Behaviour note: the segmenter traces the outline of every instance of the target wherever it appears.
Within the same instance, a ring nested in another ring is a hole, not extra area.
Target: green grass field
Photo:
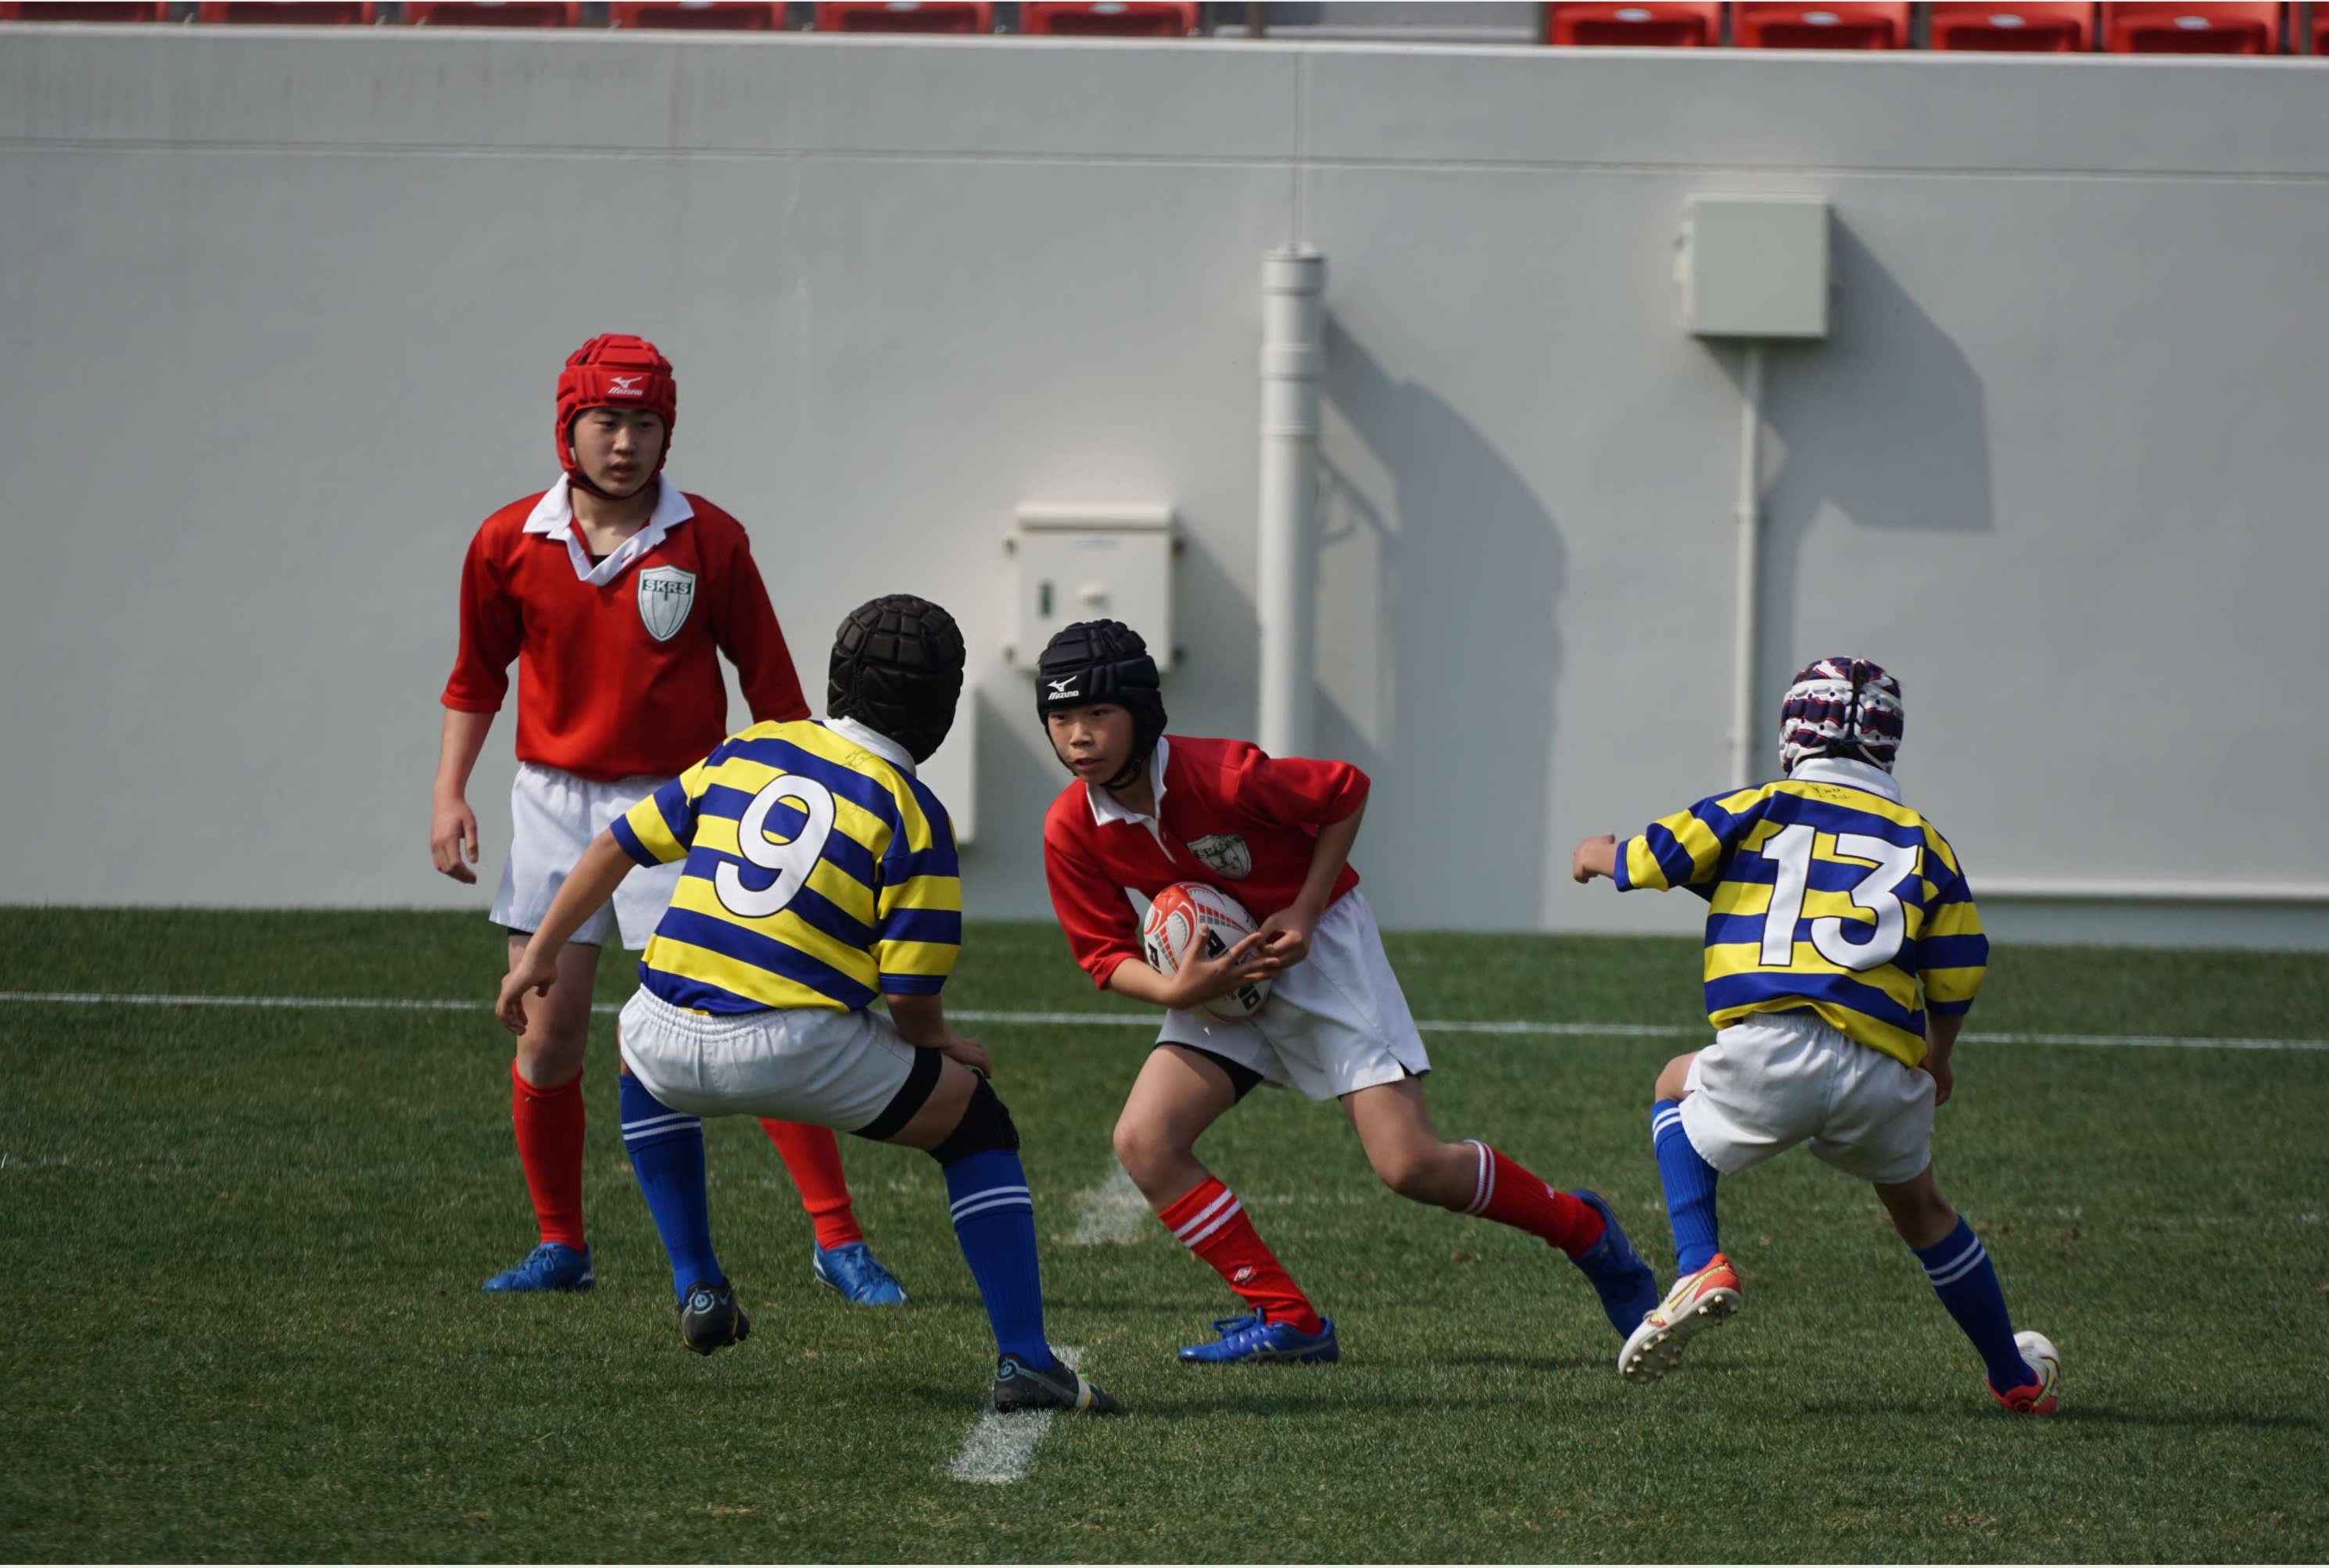
[[[2060,1416],[2016,1422],[1990,1405],[1975,1359],[1862,1188],[1799,1152],[1724,1185],[1725,1240],[1747,1275],[1747,1312],[1652,1389],[1617,1378],[1614,1338],[1567,1263],[1523,1235],[1405,1204],[1374,1186],[1337,1110],[1259,1094],[1213,1133],[1204,1151],[1344,1335],[1340,1366],[1195,1371],[1172,1354],[1235,1301],[1154,1224],[1127,1244],[1070,1244],[1080,1198],[1112,1170],[1108,1130],[1147,1038],[1123,1027],[980,1027],[1022,1130],[1045,1248],[1052,1334],[1132,1408],[1119,1422],[1058,1421],[1015,1485],[962,1485],[948,1474],[985,1396],[992,1349],[928,1159],[846,1141],[862,1218],[915,1300],[887,1314],[848,1309],[809,1281],[807,1228],[771,1150],[749,1121],[708,1127],[716,1235],[756,1325],[749,1344],[702,1361],[677,1347],[667,1272],[617,1137],[611,1019],[593,1042],[589,1199],[600,1285],[581,1298],[485,1298],[476,1285],[533,1241],[508,1125],[507,1039],[486,1016],[500,945],[475,915],[0,910],[0,991],[477,999],[476,1012],[0,1004],[0,1559],[1239,1560],[2320,1559],[2329,1555],[2329,1051],[1966,1044],[1937,1141],[1942,1183],[1987,1238],[2019,1319],[2054,1337],[2067,1363]],[[1560,1184],[1599,1186],[1661,1268],[1672,1262],[1646,1133],[1646,1087],[1677,1038],[1436,1035],[1431,1096],[1443,1131],[1492,1140]],[[1975,1030],[2310,1038],[2329,1035],[2329,960],[2305,956],[2017,950],[1999,953]],[[1693,1024],[1696,953],[1682,941],[1415,935],[1390,942],[1419,1018]],[[976,926],[949,999],[962,1008],[1105,1010],[1045,927]],[[608,963],[604,998],[627,994],[628,964]]]

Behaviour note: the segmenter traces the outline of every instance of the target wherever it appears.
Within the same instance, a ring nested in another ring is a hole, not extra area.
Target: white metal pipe
[[[1257,600],[1259,628],[1259,740],[1264,750],[1277,756],[1301,755],[1311,746],[1314,677],[1315,566],[1312,541],[1322,370],[1325,258],[1312,247],[1297,245],[1269,251],[1264,258]]]
[[[2231,904],[2329,904],[2329,884],[2265,881],[2229,881],[2161,879],[2101,879],[2079,878],[1985,878],[1976,869],[1971,881],[1976,900],[1989,897],[2088,902],[2103,901]]]
[[[1733,788],[1746,788],[1757,783],[1753,742],[1756,692],[1756,656],[1759,635],[1759,465],[1763,344],[1751,339],[1744,344],[1742,362],[1743,402],[1739,469],[1733,521],[1736,532],[1734,679],[1730,737]]]

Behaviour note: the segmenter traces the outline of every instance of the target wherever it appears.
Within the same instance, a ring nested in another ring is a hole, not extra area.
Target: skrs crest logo
[[[696,575],[674,567],[665,566],[644,569],[637,575],[636,603],[645,629],[657,643],[668,643],[684,626],[691,610],[696,586]]]

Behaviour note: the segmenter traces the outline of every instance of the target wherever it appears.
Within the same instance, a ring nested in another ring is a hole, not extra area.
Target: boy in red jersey
[[[1588,1275],[1616,1332],[1627,1336],[1658,1299],[1655,1280],[1598,1194],[1557,1191],[1511,1158],[1480,1141],[1447,1142],[1433,1129],[1419,1081],[1430,1066],[1349,860],[1371,784],[1349,763],[1269,756],[1247,742],[1166,736],[1158,671],[1140,636],[1118,622],[1070,625],[1052,638],[1038,662],[1037,706],[1056,754],[1077,777],[1051,805],[1044,831],[1051,901],[1076,958],[1098,985],[1167,1009],[1159,1040],[1139,1073],[1113,1133],[1117,1158],[1174,1236],[1215,1269],[1251,1311],[1216,1322],[1218,1339],[1182,1348],[1184,1362],[1334,1361],[1336,1333],[1261,1240],[1233,1194],[1194,1157],[1196,1139],[1259,1083],[1291,1084],[1311,1099],[1341,1101],[1375,1173],[1400,1196],[1524,1229],[1562,1251]],[[1149,899],[1174,882],[1219,880],[1263,915],[1257,932],[1214,959],[1193,958],[1170,978],[1144,962],[1130,894]],[[1249,1019],[1222,1019],[1199,1010],[1203,1004],[1263,975],[1274,980],[1269,998]]]
[[[478,835],[465,788],[517,660],[522,678],[511,849],[490,917],[505,930],[513,960],[542,920],[574,859],[608,822],[724,738],[727,699],[717,655],[730,657],[756,720],[807,718],[808,707],[742,528],[731,516],[662,478],[677,400],[671,363],[646,339],[607,333],[570,355],[557,382],[554,443],[563,474],[549,490],[500,509],[479,528],[463,566],[458,657],[440,700],[445,708],[430,840],[437,870],[474,884]],[[540,1228],[540,1244],[520,1265],[486,1280],[486,1291],[583,1290],[595,1281],[580,1215],[584,1113],[580,1083],[599,948],[618,931],[627,946],[643,948],[674,889],[676,869],[635,878],[578,931],[547,996],[533,998],[513,1066],[513,1125]],[[903,1291],[867,1249],[854,1217],[834,1135],[826,1128],[764,1122],[817,1230],[812,1268],[818,1280],[864,1305],[903,1301]]]

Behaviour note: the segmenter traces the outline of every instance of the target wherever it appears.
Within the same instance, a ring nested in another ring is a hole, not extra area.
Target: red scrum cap
[[[657,473],[669,451],[669,433],[675,423],[676,392],[672,365],[649,341],[631,334],[608,333],[592,338],[570,356],[557,380],[554,442],[560,463],[569,475],[578,480],[582,476],[571,444],[572,421],[584,410],[596,408],[644,408],[661,415],[666,433],[663,457],[658,457]]]

